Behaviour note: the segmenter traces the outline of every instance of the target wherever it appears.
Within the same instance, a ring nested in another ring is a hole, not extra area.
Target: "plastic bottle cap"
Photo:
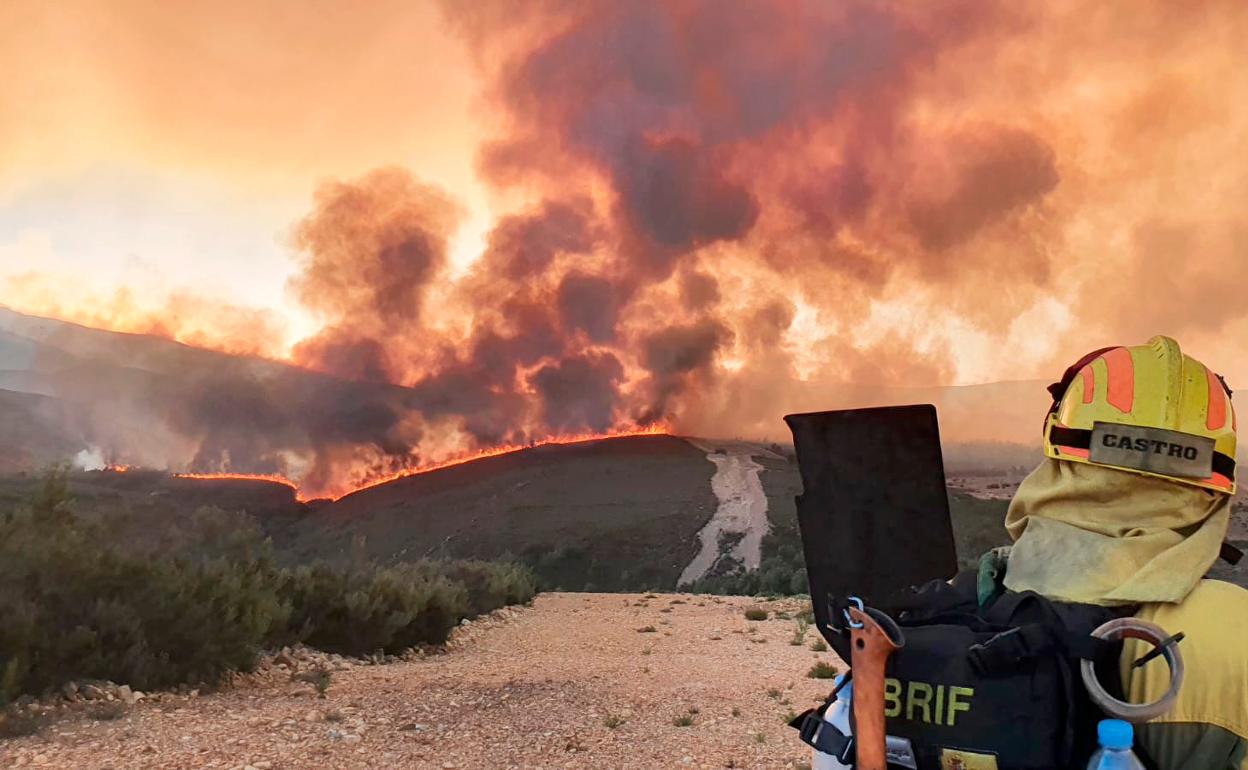
[[[1126,721],[1115,719],[1106,719],[1099,722],[1098,727],[1098,740],[1101,746],[1109,749],[1122,750],[1131,748],[1133,744],[1133,726]]]

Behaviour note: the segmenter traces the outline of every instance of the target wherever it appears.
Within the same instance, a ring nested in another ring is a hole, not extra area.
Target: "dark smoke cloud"
[[[709,319],[698,323],[666,328],[646,336],[641,342],[642,360],[650,376],[649,388],[650,398],[643,413],[650,420],[671,418],[672,400],[692,384],[697,383],[708,387],[711,368],[720,349],[731,340],[731,332],[720,323]]]
[[[295,244],[304,256],[302,271],[291,283],[300,302],[327,322],[324,333],[301,343],[295,350],[296,360],[311,367],[343,376],[371,379],[398,379],[402,373],[391,370],[382,351],[389,340],[419,331],[428,287],[445,265],[447,237],[458,217],[458,208],[436,189],[416,182],[405,170],[390,168],[376,170],[352,182],[335,182],[324,185],[316,194],[317,208],[296,227]]]
[[[622,219],[644,240],[645,253],[670,258],[717,240],[736,240],[748,233],[758,216],[758,203],[746,188],[726,178],[711,155],[687,140],[669,139],[653,142],[641,139],[625,152],[617,178]],[[658,261],[654,269],[671,268],[665,261]]]
[[[325,376],[312,375],[292,369],[265,367],[258,373],[248,372],[244,366],[228,365],[170,374],[152,391],[169,424],[185,435],[198,437],[199,445],[188,469],[198,472],[294,473],[288,458],[311,450],[311,466],[304,474],[311,487],[332,482],[341,469],[333,467],[333,456],[342,451],[369,458],[374,472],[384,465],[400,467],[419,458],[416,448],[421,433],[403,424],[402,415],[412,408],[403,389],[386,386],[359,385]]]
[[[570,332],[583,332],[592,343],[606,343],[614,340],[623,298],[619,296],[620,288],[607,278],[579,273],[570,273],[561,280],[557,294],[557,302],[563,327]]]
[[[558,363],[544,366],[533,375],[530,381],[542,400],[544,421],[552,429],[558,431],[605,431],[613,426],[615,419],[614,411],[619,402],[618,383],[623,379],[624,369],[615,356],[608,353],[597,353],[567,358]]]
[[[691,270],[682,275],[680,281],[680,294],[682,303],[688,310],[695,311],[710,307],[719,302],[720,296],[718,284],[714,277],[702,272]]]
[[[324,187],[315,210],[297,229],[296,244],[307,255],[295,294],[327,322],[322,332],[295,348],[302,363],[352,379],[395,382],[409,386],[411,423],[452,427],[480,445],[660,421],[675,423],[720,388],[759,392],[777,389],[750,382],[794,373],[787,336],[797,316],[796,296],[859,313],[908,260],[928,275],[957,276],[962,260],[948,255],[1015,213],[1040,203],[1058,182],[1054,154],[1043,141],[1020,129],[997,126],[927,134],[902,119],[917,76],[946,47],[957,46],[994,22],[978,5],[910,12],[873,2],[782,7],[759,3],[643,2],[449,5],[448,18],[478,45],[482,66],[497,73],[491,97],[508,130],[484,149],[480,166],[492,182],[538,192],[535,205],[499,219],[487,240],[487,250],[461,280],[445,281],[446,243],[457,213],[443,195],[393,168]],[[927,374],[938,365],[892,334],[885,368],[860,369],[874,352],[846,347],[841,371],[848,376]],[[880,240],[919,245],[883,258],[868,245],[878,220],[903,227]],[[386,439],[372,440],[375,455],[413,454],[412,447]],[[897,158],[921,159],[933,146],[941,148],[940,163],[898,163]],[[720,366],[730,356],[737,362],[731,377]],[[378,413],[378,436],[393,433]]]
[[[383,382],[392,376],[393,370],[386,350],[382,342],[376,339],[357,337],[355,330],[328,327],[312,338],[300,342],[294,349],[293,354],[296,359],[310,368],[325,372],[330,372],[350,379]]]
[[[1054,151],[1040,139],[1024,131],[1012,128],[993,127],[958,137],[951,148],[952,178],[942,182],[943,189],[911,204],[909,213],[916,235],[926,250],[940,252],[967,241],[980,230],[1021,207],[1037,202],[1053,191],[1059,181]]]
[[[483,267],[489,270],[491,276],[517,280],[530,276],[542,274],[560,254],[583,254],[589,252],[594,245],[592,204],[586,198],[572,201],[545,201],[540,210],[531,214],[505,217],[495,226],[490,235],[487,260]]]

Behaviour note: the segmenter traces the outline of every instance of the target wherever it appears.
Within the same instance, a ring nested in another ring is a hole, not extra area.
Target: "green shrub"
[[[484,614],[500,607],[530,602],[537,591],[537,581],[532,572],[519,564],[506,562],[488,562],[473,560],[454,560],[450,561],[418,561],[412,568],[416,573],[432,578],[441,577],[463,585],[467,592],[467,611],[473,615]]]
[[[274,567],[266,545],[256,543],[233,559],[217,558],[198,562],[177,556],[145,557],[125,553],[108,543],[105,531],[80,521],[73,513],[63,470],[53,471],[28,505],[0,516],[0,616],[7,621],[0,625],[0,704],[21,693],[39,693],[74,678],[113,679],[145,690],[181,682],[216,682],[226,671],[250,669],[270,629],[286,622],[286,611],[273,586]]]
[[[836,667],[826,662],[820,661],[815,664],[809,671],[807,675],[809,678],[822,679],[833,679],[838,673]]]
[[[331,652],[360,656],[380,651],[391,653],[421,644],[442,643],[460,620],[510,604],[530,601],[536,589],[532,574],[516,564],[430,561],[382,567],[354,558],[346,565],[316,563],[289,570],[277,568],[268,543],[247,516],[203,509],[191,521],[172,526],[164,543],[170,550],[140,549],[101,524],[86,523],[75,514],[64,469],[51,471],[27,505],[0,512],[0,663],[0,706],[21,694],[40,694],[73,679],[107,679],[145,690],[185,683],[218,683],[227,673],[253,669],[261,649],[300,642]]]
[[[431,576],[424,566],[404,565],[383,568],[370,565],[339,566],[317,564],[288,571],[280,577],[279,593],[291,603],[290,633],[298,640],[318,649],[348,655],[364,655],[379,651],[392,653],[421,644],[435,644],[445,641],[450,631],[468,612],[468,591],[463,585],[439,576]]]
[[[757,608],[746,609],[744,613],[745,618],[750,621],[762,621],[767,620],[769,614],[766,610]]]

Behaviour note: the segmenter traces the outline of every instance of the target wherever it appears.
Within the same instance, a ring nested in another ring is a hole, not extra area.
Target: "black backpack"
[[[930,770],[995,768],[999,770],[1062,770],[1082,767],[1096,747],[1095,727],[1102,714],[1088,697],[1079,674],[1080,659],[1097,661],[1100,681],[1120,694],[1118,660],[1122,644],[1094,639],[1090,633],[1108,620],[1132,614],[1134,609],[1054,602],[1036,593],[998,590],[981,605],[976,574],[972,569],[949,582],[935,581],[908,593],[890,607],[905,637],[905,645],[891,657],[887,668],[886,705],[890,767]],[[820,750],[848,760],[853,753],[853,741],[821,720],[835,693],[822,707],[803,713],[792,722],[807,743]],[[828,640],[845,661],[851,660],[847,633]]]

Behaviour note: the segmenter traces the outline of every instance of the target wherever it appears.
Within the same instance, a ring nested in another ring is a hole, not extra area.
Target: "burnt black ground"
[[[294,531],[289,552],[296,557],[346,553],[355,537],[363,535],[367,552],[375,558],[408,560],[424,557],[518,557],[532,566],[549,586],[594,590],[671,587],[697,550],[696,535],[717,507],[709,482],[715,468],[703,452],[680,438],[646,435],[567,445],[550,445],[485,459],[403,479],[353,494],[309,514]]]

